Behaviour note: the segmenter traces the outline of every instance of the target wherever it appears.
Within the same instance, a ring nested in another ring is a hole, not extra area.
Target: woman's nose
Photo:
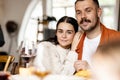
[[[62,36],[63,37],[65,38],[66,37],[66,33],[63,33]]]

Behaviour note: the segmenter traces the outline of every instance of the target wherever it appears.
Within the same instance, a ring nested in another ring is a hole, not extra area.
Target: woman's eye
[[[72,31],[69,31],[66,33],[71,34],[72,34]]]
[[[57,30],[58,33],[62,33],[64,31],[61,30]]]

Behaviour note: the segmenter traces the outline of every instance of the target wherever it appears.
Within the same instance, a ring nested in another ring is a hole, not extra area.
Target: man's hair
[[[93,2],[98,6],[96,7],[101,7],[99,5],[99,1],[97,0],[93,0]],[[79,1],[86,1],[84,0],[76,0],[75,3],[75,4]]]

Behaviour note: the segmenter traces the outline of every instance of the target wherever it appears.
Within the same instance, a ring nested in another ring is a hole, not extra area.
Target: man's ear
[[[99,7],[97,13],[99,18],[100,16],[101,18],[102,13],[102,9],[100,8]]]

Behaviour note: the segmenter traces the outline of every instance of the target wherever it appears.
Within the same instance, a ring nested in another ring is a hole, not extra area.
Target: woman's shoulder
[[[55,46],[52,42],[46,41],[42,41],[44,42],[40,42],[38,45],[39,48],[39,46],[43,46],[46,47],[44,46],[49,47],[55,47]]]

